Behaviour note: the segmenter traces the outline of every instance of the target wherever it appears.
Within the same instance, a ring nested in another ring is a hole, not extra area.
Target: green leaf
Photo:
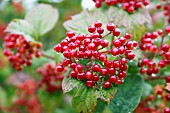
[[[48,32],[54,27],[57,22],[59,16],[58,14],[58,10],[49,5],[45,4],[40,4],[38,5],[27,13],[25,19],[27,21],[33,26],[34,30],[35,37],[37,38],[43,35]]]
[[[132,51],[135,55],[134,61],[135,59],[137,62],[143,58],[145,56],[141,53],[143,52],[139,49],[135,49]]]
[[[86,87],[85,85],[81,84],[77,90],[77,91],[72,100],[72,105],[78,112],[83,113],[93,113],[97,104],[97,101],[96,96],[93,89],[91,88]]]
[[[61,61],[63,60],[61,59],[64,59],[63,55],[60,53],[56,53],[53,49],[49,49],[49,50],[43,52],[44,54],[54,58],[54,59],[54,60],[44,57],[42,54],[42,57],[38,58],[34,58],[32,62],[32,67],[35,68],[39,67],[46,63],[50,62],[54,62],[55,59],[55,62],[57,63]]]
[[[133,38],[134,38],[134,39],[139,41],[143,34],[146,30],[144,25],[145,23],[150,24],[151,22],[151,18],[147,10],[143,11],[144,12],[140,11],[133,13],[135,14],[130,14],[126,11],[120,8],[112,7],[111,6],[108,12],[109,17],[109,21],[113,22],[115,24],[119,27],[120,26],[124,26],[126,28],[127,32],[131,33]]]
[[[94,112],[94,111],[96,107],[98,97],[99,98],[104,101],[109,103],[114,97],[117,91],[117,86],[113,86],[109,89],[95,88],[97,89],[92,88],[88,88],[82,81],[69,77],[70,70],[67,75],[64,79],[62,83],[62,88],[64,93],[70,92],[73,88],[77,88],[77,90],[72,100],[72,105],[75,109],[77,112],[88,113]]]
[[[69,30],[70,30],[76,33],[76,34],[80,34],[81,33],[85,34],[89,33],[87,27],[88,29],[88,26],[92,24],[96,21],[98,20],[102,21],[104,27],[105,25],[106,27],[107,22],[108,24],[108,19],[106,18],[107,16],[102,12],[98,10],[96,11],[91,12],[87,10],[82,11],[80,14],[79,14],[72,16],[72,19],[65,22],[63,23],[65,24],[63,24],[66,29]]]
[[[142,98],[144,98],[144,99],[148,97],[149,93],[150,95],[153,89],[151,85],[146,82],[144,82],[143,87],[145,90],[143,90]]]
[[[112,100],[109,106],[112,112],[115,113],[127,113],[131,112],[136,108],[140,101],[143,91],[143,79],[139,76],[131,75],[133,76],[128,76],[125,80],[124,82],[119,88],[115,98]]]
[[[111,100],[115,97],[118,87],[116,86],[112,86],[112,87],[108,89],[100,88],[97,92],[96,90],[97,96],[97,98],[99,98],[104,101],[110,103]]]
[[[30,24],[25,20],[20,19],[16,19],[12,21],[8,24],[8,25],[5,31],[11,33],[11,34],[14,33],[23,35],[27,41],[34,41],[33,36],[32,38],[33,32],[33,28],[31,24]]]
[[[62,89],[64,93],[70,92],[73,88],[78,87],[80,85],[81,81],[78,80],[70,77],[69,76],[68,78],[69,74],[68,72],[67,76],[65,76],[62,82]]]

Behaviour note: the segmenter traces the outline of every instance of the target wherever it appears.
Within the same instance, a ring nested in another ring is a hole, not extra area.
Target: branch
[[[55,58],[46,54],[42,52],[42,56],[52,60],[55,60]]]
[[[109,32],[109,33],[101,37],[104,38],[111,34],[111,32]]]
[[[154,80],[165,79],[165,76],[158,76],[154,77],[150,76],[146,78],[143,79],[147,81],[148,80]]]

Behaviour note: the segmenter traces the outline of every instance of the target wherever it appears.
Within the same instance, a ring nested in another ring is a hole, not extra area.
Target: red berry
[[[146,69],[142,68],[141,67],[140,72],[141,74],[145,74],[146,73]]]
[[[113,23],[108,23],[106,27],[108,31],[114,31],[116,27]]]
[[[135,54],[131,53],[127,53],[126,57],[130,60],[134,59],[135,58]]]
[[[103,85],[105,89],[106,88],[110,88],[111,87],[111,83],[109,81],[105,81]]]
[[[114,75],[116,71],[115,68],[109,68],[108,70],[108,74]]]
[[[107,69],[103,68],[100,69],[100,73],[102,76],[106,76],[108,74]]]
[[[104,65],[108,68],[112,67],[112,62],[108,60],[107,59],[104,63]]]
[[[124,38],[128,40],[129,39],[131,38],[131,34],[127,33],[125,33],[124,36]]]
[[[121,64],[125,65],[127,62],[128,61],[124,58],[121,58],[120,60]]]
[[[164,60],[162,60],[158,62],[158,66],[161,68],[163,68],[167,65],[166,64]]]
[[[90,50],[94,50],[96,47],[97,46],[93,43],[89,43],[91,44],[88,44],[88,49]]]
[[[66,36],[69,36],[67,37],[71,38],[75,35],[73,31],[67,31]]]
[[[165,77],[166,83],[170,83],[170,76],[167,76]]]
[[[102,22],[100,21],[96,21],[94,24],[95,27],[97,28],[102,26]]]
[[[165,31],[167,34],[170,33],[170,26],[167,26],[165,29]]]
[[[98,75],[94,75],[93,78],[93,80],[97,82],[98,80],[99,82],[99,78],[100,79]]]
[[[170,113],[170,108],[165,108],[164,111],[164,113]]]
[[[160,28],[157,33],[158,33],[158,35],[162,36],[163,32]]]
[[[85,75],[86,79],[91,80],[93,76],[92,72],[88,71],[87,71]]]
[[[128,10],[129,13],[133,13],[134,11],[134,7],[129,7]]]
[[[121,43],[122,46],[125,42],[126,40],[126,38],[125,37],[121,37],[118,39]]]
[[[64,69],[64,67],[60,65],[59,64],[56,68],[56,69],[58,72],[62,72]]]
[[[116,76],[113,75],[109,77],[109,82],[111,83],[115,83],[117,79]]]
[[[86,82],[86,86],[89,87],[93,87],[94,85],[94,81],[90,80],[87,80]]]
[[[117,85],[121,85],[122,84],[122,80],[118,78],[116,82]]]
[[[100,54],[99,59],[101,62],[105,62],[107,60],[107,56],[104,54]]]
[[[95,32],[96,30],[95,26],[93,25],[92,25],[88,27],[88,31],[91,33]]]
[[[113,32],[113,36],[119,36],[120,35],[120,31],[117,27]]]
[[[82,72],[83,68],[84,67],[80,64],[79,63],[76,67],[76,69],[80,72]]]
[[[155,68],[156,65],[155,62],[151,61],[148,62],[148,67],[151,68]]]
[[[121,71],[123,72],[119,72],[118,75],[119,78],[125,78],[126,76],[126,71]]]
[[[96,64],[92,67],[92,70],[95,72],[99,72],[100,70],[100,65]]]
[[[109,42],[105,39],[103,40],[102,40],[100,44],[101,44],[102,48],[104,48],[108,46]]]
[[[75,72],[74,70],[70,72],[70,76],[73,78],[77,78],[77,75],[76,70]]]
[[[164,52],[168,52],[170,47],[168,44],[163,44],[161,48]]]
[[[80,80],[84,80],[85,78],[85,74],[82,72],[77,74],[77,78]]]
[[[102,27],[98,27],[100,28],[97,28],[97,32],[100,34],[101,34],[105,31],[104,30]]]
[[[121,46],[121,42],[119,40],[115,40],[114,39],[113,44],[115,47],[120,47]]]
[[[119,50],[117,48],[113,48],[111,51],[111,53],[114,57],[115,56],[119,54]]]
[[[54,50],[57,52],[61,52],[62,50],[62,46],[60,44],[56,44],[58,45],[55,45]]]
[[[157,10],[161,9],[161,4],[157,4],[156,7],[156,9],[159,9]]]
[[[113,63],[113,67],[115,68],[119,68],[120,64],[121,63],[117,60],[114,60]]]

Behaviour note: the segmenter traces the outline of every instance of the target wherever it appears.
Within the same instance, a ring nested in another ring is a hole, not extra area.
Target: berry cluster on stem
[[[164,90],[165,88],[165,87],[160,85],[156,85],[154,88],[154,90],[153,94],[150,94],[146,99],[141,101],[135,111],[137,112],[140,111],[141,108],[143,112],[152,113],[150,112],[159,113],[170,113],[170,109],[168,105],[168,104],[170,101],[170,93]],[[169,77],[168,80],[170,80]]]
[[[113,5],[116,6],[119,4],[121,4],[122,8],[130,13],[134,13],[134,11],[143,7],[144,6],[150,5],[149,4],[149,0],[92,0],[95,2],[95,6],[98,8],[101,7],[103,2],[106,2],[106,5],[109,6]]]
[[[62,72],[64,69],[64,67],[69,66],[72,70],[70,73],[70,77],[80,80],[85,82],[87,87],[94,87],[100,85],[98,84],[103,84],[102,86],[105,88],[109,88],[113,85],[120,85],[126,76],[127,64],[126,66],[127,60],[132,60],[135,58],[135,54],[132,53],[132,50],[137,47],[138,43],[135,41],[130,41],[131,37],[130,33],[125,33],[121,38],[120,36],[121,32],[120,31],[113,23],[108,23],[106,26],[107,34],[103,35],[104,31],[104,29],[102,26],[102,22],[100,21],[96,21],[96,22],[88,27],[89,34],[83,35],[85,34],[80,34],[76,35],[71,31],[67,31],[66,35],[67,37],[61,41],[61,43],[56,45],[54,48],[55,51],[64,54],[62,55],[66,58],[62,63],[62,64],[57,66],[56,69],[58,72]],[[105,38],[110,35],[112,36],[112,41],[110,42]],[[108,57],[109,55],[114,58],[116,59],[113,60],[109,60]],[[83,63],[81,62],[82,60],[88,63]],[[110,44],[110,48],[109,50],[109,46]]]
[[[167,17],[167,21],[170,25],[170,2],[169,4],[167,0],[162,0],[162,4],[158,4],[156,5],[156,9],[159,10],[162,8],[163,8],[163,14]]]
[[[4,55],[8,57],[9,62],[11,63],[13,67],[19,71],[21,71],[22,70],[24,65],[29,66],[31,66],[32,63],[31,60],[34,56],[38,58],[41,56],[41,52],[40,51],[42,47],[42,44],[40,43],[35,43],[26,41],[25,37],[23,35],[15,34],[11,34],[9,35],[4,38],[4,48],[5,48],[3,52]]]
[[[27,113],[41,113],[42,111],[42,105],[35,93],[36,89],[36,84],[34,80],[30,79],[31,80],[27,80],[23,83],[21,83],[18,87],[17,93],[18,97],[18,99],[14,101],[15,105],[13,106],[17,105],[19,107],[23,107],[27,108],[25,109]]]
[[[169,45],[165,43],[164,45],[164,40],[166,37],[170,32],[170,26],[167,26],[164,31],[163,33],[163,30],[158,30],[157,32],[147,33],[141,38],[141,42],[139,46],[142,51],[143,51],[144,57],[139,64],[139,67],[141,67],[140,72],[141,74],[145,74],[146,73],[148,75],[157,74],[159,72],[160,68],[164,68],[165,66],[170,64],[170,45]],[[160,60],[157,65],[154,59],[157,55],[158,56],[160,57]],[[161,41],[159,45],[156,44],[156,41],[159,39],[157,38],[161,38]]]
[[[61,84],[64,77],[64,73],[60,73],[56,71],[56,66],[58,65],[54,64],[54,65],[50,63],[46,64],[44,66],[37,69],[37,73],[41,74],[42,76],[39,82],[38,83],[38,88],[42,87],[44,85],[46,89],[47,92],[51,93],[56,91],[60,91],[62,89]],[[65,69],[64,71],[66,71]]]

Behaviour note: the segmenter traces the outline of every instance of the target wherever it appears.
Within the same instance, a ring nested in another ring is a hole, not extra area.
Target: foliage
[[[28,3],[26,1],[6,0],[1,0],[0,3],[0,81],[0,112],[5,113],[52,113],[107,113],[170,113],[170,40],[170,6],[168,1],[143,0],[127,2],[117,0],[113,1],[109,0],[100,1],[96,0],[86,0],[95,2],[91,6],[90,2],[86,5],[94,8],[91,10],[82,10],[81,0],[60,0],[56,1],[48,0],[38,0]],[[88,50],[89,53],[79,58],[80,52]],[[82,79],[77,77],[78,74],[83,72],[86,77]],[[100,67],[98,72],[92,69],[95,64]],[[109,71],[112,67],[112,74],[102,74],[102,72]],[[71,57],[72,48],[76,48],[74,52],[75,57]],[[103,45],[96,41],[107,41]],[[95,81],[94,75],[100,78]],[[71,73],[76,74],[76,77],[71,75]],[[92,46],[99,43],[97,47]],[[116,50],[123,53],[116,53]],[[92,77],[89,76],[89,70]],[[73,40],[76,36],[76,41]],[[87,39],[87,42],[83,41]],[[98,53],[96,56],[96,50]],[[100,70],[105,69],[104,71]]]

